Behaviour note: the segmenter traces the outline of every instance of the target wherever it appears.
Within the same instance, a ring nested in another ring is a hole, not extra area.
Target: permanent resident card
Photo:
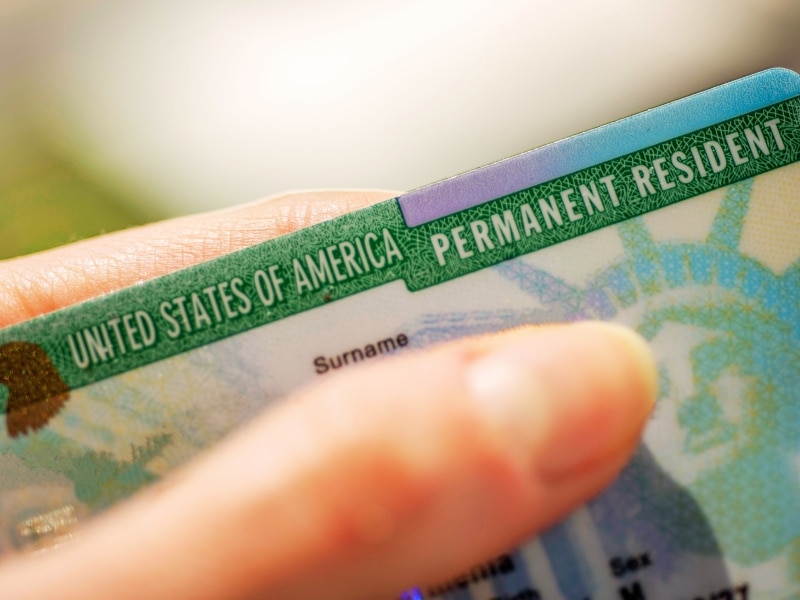
[[[0,553],[33,550],[68,540],[80,522],[156,480],[302,384],[334,372],[441,341],[533,323],[601,318],[630,325],[651,342],[660,366],[660,399],[636,456],[608,491],[541,536],[446,583],[405,594],[408,598],[503,599],[735,600],[800,597],[800,76],[772,69],[461,175],[295,233],[0,331]]]

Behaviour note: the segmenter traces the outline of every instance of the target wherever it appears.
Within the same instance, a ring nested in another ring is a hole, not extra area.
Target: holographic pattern
[[[546,563],[556,589],[549,589],[533,577],[518,587],[538,590],[544,598],[606,598],[597,592],[605,584],[608,597],[636,597],[635,582],[646,598],[686,597],[744,585],[752,573],[770,571],[771,585],[748,585],[753,597],[788,598],[800,593],[800,291],[800,255],[796,225],[800,222],[800,189],[788,191],[789,182],[800,180],[800,167],[792,166],[762,177],[767,183],[758,190],[761,177],[727,187],[720,200],[697,198],[695,204],[719,204],[702,240],[655,239],[643,217],[616,226],[623,251],[621,258],[597,271],[584,285],[572,284],[540,267],[534,254],[493,267],[499,276],[530,296],[539,311],[483,313],[426,315],[415,338],[420,344],[477,333],[490,328],[507,328],[521,323],[594,318],[617,320],[633,326],[653,343],[660,360],[661,396],[644,445],[613,487],[574,518],[552,529],[533,544],[543,551],[533,560]],[[754,228],[748,213],[769,220],[767,205],[780,204],[793,221],[793,234],[756,250],[762,259],[742,251],[744,230]],[[649,565],[636,576],[613,577],[608,563],[586,552],[587,540],[600,547],[603,560],[646,554]],[[788,180],[780,197],[772,197],[781,178]],[[506,593],[504,581],[496,581],[495,593]],[[687,207],[681,218],[692,218]],[[530,560],[518,567],[530,570]],[[679,232],[680,222],[670,228]]]

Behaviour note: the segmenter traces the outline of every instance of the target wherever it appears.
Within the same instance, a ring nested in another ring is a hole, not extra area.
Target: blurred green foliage
[[[0,161],[0,260],[35,252],[81,239],[143,223],[151,216],[135,210],[135,204],[120,196],[120,192],[110,190],[84,176],[74,168],[41,148],[18,149],[25,155],[25,160]]]

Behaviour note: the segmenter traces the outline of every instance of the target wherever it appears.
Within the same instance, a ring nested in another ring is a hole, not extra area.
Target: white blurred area
[[[93,179],[127,192],[163,216],[232,205],[290,189],[321,187],[372,187],[408,190],[769,66],[800,67],[800,2],[785,0],[560,1],[466,0],[303,0],[281,1],[229,0],[0,0],[0,91],[2,145],[13,144],[14,124],[23,121],[49,147]]]

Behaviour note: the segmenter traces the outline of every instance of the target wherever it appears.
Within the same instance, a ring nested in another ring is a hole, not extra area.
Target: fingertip
[[[620,326],[591,322],[581,324],[519,329],[510,336],[494,338],[492,349],[470,364],[466,377],[468,389],[475,408],[489,427],[502,431],[502,438],[510,441],[508,450],[516,454],[521,465],[534,461],[549,478],[566,476],[586,469],[629,448],[631,440],[637,437],[653,405],[656,383],[655,364],[650,350],[637,333]]]
[[[643,336],[632,328],[621,324],[605,321],[585,321],[574,324],[573,326],[607,339],[605,343],[610,349],[616,345],[621,356],[630,361],[633,372],[643,387],[643,393],[639,396],[644,403],[644,408],[647,413],[653,408],[658,392],[659,379],[656,361],[652,349]]]

